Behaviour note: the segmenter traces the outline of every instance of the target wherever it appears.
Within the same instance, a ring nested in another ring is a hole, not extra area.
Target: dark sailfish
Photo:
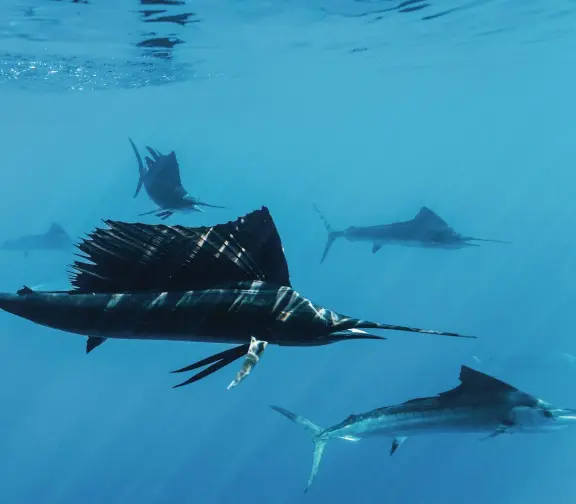
[[[163,155],[159,151],[147,146],[150,156],[145,157],[147,168],[145,167],[141,157],[133,141],[129,139],[138,162],[139,174],[139,179],[134,198],[138,195],[143,185],[151,200],[157,204],[159,208],[140,214],[145,215],[154,214],[164,220],[176,212],[203,212],[201,207],[222,208],[224,207],[209,204],[201,201],[190,195],[183,186],[181,181],[179,164],[177,160],[175,152],[171,152],[167,155]]]
[[[110,338],[166,340],[236,344],[236,346],[178,370],[176,373],[205,368],[178,386],[194,382],[243,357],[243,366],[228,388],[237,385],[254,367],[268,344],[283,346],[317,346],[348,340],[385,338],[367,333],[362,329],[384,329],[462,337],[458,334],[371,322],[336,313],[313,303],[293,289],[280,237],[268,209],[264,207],[234,221],[209,227],[186,227],[105,221],[109,229],[98,228],[77,246],[85,254],[71,266],[71,291],[34,291],[26,287],[14,294],[0,294],[0,308],[39,324],[68,332],[88,336],[87,353]]]

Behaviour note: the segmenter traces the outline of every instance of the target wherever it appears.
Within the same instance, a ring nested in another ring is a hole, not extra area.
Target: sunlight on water
[[[2,41],[0,61],[0,85],[39,91],[74,91],[133,88],[166,84],[201,78],[216,78],[245,72],[271,58],[278,52],[293,49],[326,50],[377,57],[393,50],[402,52],[412,47],[435,46],[438,53],[459,46],[476,45],[540,43],[570,35],[576,25],[576,6],[569,0],[523,3],[508,1],[485,0],[438,2],[418,0],[339,0],[243,2],[230,0],[193,2],[158,0],[124,0],[117,2],[30,1],[0,5],[0,37]]]

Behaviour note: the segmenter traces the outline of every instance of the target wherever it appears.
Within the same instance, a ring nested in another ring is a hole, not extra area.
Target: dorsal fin
[[[499,392],[508,392],[517,391],[518,389],[494,377],[473,369],[462,364],[459,377],[460,384],[455,388],[443,393],[439,394],[440,397],[447,395],[458,394],[483,394],[488,393],[495,394]]]
[[[279,234],[267,208],[263,207],[234,221],[209,227],[194,227],[158,225],[105,221],[111,229],[97,229],[77,246],[91,263],[76,261],[72,266],[71,281],[75,290],[80,292],[179,291],[206,289],[229,283],[259,280],[290,287],[289,273]]]
[[[453,400],[460,396],[469,396],[471,395],[480,397],[488,394],[494,396],[518,391],[518,389],[498,379],[486,374],[463,365],[462,364],[459,377],[460,384],[454,388],[440,393],[433,397],[412,399],[402,404],[407,404],[421,402],[425,400],[442,400],[446,401]]]
[[[415,217],[414,221],[427,227],[436,228],[449,227],[447,223],[440,217],[434,212],[427,207],[423,206]]]
[[[153,175],[154,183],[156,183],[171,187],[182,187],[179,164],[174,150],[167,155],[160,154],[157,150],[156,155],[151,158],[147,156],[146,161],[151,174]],[[154,151],[149,147],[146,148],[152,153]]]
[[[32,294],[35,292],[31,288],[27,286],[23,286],[22,288],[17,291],[17,295],[25,295]]]
[[[55,222],[53,223],[52,223],[47,232],[48,235],[67,235],[67,234],[63,227],[59,224]]]

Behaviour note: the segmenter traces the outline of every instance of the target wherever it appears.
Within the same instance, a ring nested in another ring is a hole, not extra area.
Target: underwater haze
[[[268,407],[278,404],[326,428],[354,414],[455,388],[463,363],[555,404],[576,408],[576,348],[573,325],[576,279],[576,169],[576,5],[575,1],[435,0],[420,2],[332,0],[210,1],[10,1],[0,7],[0,81],[2,153],[0,195],[0,241],[44,232],[56,221],[77,242],[105,220],[202,226],[226,222],[267,205],[281,235],[294,289],[324,307],[358,318],[463,333],[477,340],[385,331],[386,341],[354,341],[309,348],[269,346],[254,372],[237,389],[225,390],[240,365],[230,366],[190,386],[172,389],[181,376],[168,373],[229,346],[200,343],[114,340],[86,355],[86,339],[0,312],[0,502],[8,504],[278,504],[299,503],[512,504],[546,502],[573,504],[575,430],[536,435],[516,434],[486,439],[474,434],[414,436],[391,458],[389,438],[329,443],[314,486],[303,494],[312,461],[312,442],[301,430]],[[426,205],[462,234],[512,242],[449,250],[386,245],[373,254],[370,244],[337,239],[323,264],[319,264],[328,234],[313,205],[317,205],[336,230],[411,219]],[[133,199],[139,171],[128,137],[138,145],[178,154],[183,185],[197,198],[226,208],[159,218],[137,215],[155,208],[144,192]],[[74,250],[0,251],[0,292],[13,292],[25,285],[38,290],[69,289],[68,269],[76,257]]]

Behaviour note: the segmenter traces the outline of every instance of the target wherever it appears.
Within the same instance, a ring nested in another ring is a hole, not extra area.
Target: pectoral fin
[[[381,244],[373,243],[372,248],[372,252],[373,254],[377,252],[381,249],[382,245]]]
[[[398,436],[393,439],[393,440],[390,452],[390,456],[394,454],[398,449],[405,441],[408,438],[405,436]]]
[[[510,429],[514,424],[515,423],[509,420],[504,420],[494,431],[487,436],[481,439],[483,440],[490,439],[498,436],[504,434],[511,434]]]

